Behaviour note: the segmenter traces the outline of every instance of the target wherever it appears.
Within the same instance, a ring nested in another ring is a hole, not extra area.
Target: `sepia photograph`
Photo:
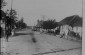
[[[1,47],[0,55],[82,55],[82,48],[83,30],[83,7],[84,5],[83,0],[1,0],[1,6],[0,4],[1,9],[0,10],[1,12],[0,25],[1,34],[0,39],[1,43],[0,49]]]

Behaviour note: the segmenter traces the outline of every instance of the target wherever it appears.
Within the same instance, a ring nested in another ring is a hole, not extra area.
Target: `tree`
[[[7,8],[6,13],[6,15],[11,17],[12,19],[16,19],[17,17],[17,11],[13,9],[9,10]]]
[[[1,0],[1,6],[0,4],[1,10],[0,8],[1,13],[1,17],[0,21],[4,19],[6,15],[6,13],[1,9],[5,6],[6,6],[7,3],[3,0]]]
[[[43,29],[52,29],[57,27],[55,26],[58,26],[57,22],[54,21],[56,20],[51,20],[53,19],[45,21],[43,23]]]
[[[6,28],[9,28],[11,33],[12,29],[16,28],[15,27],[15,24],[17,20],[17,15],[16,17],[17,13],[13,8],[13,10],[9,11],[11,10],[7,10],[5,14],[6,14],[6,17],[3,19],[5,23]]]
[[[13,8],[13,10],[9,11],[11,10],[7,10],[6,12],[3,12],[5,15],[2,14],[2,20],[4,21],[5,25],[5,34],[7,35],[11,35],[12,30],[14,30],[16,21],[17,15],[16,17],[17,13]]]
[[[23,17],[22,16],[21,20],[20,20],[16,23],[16,27],[20,29],[22,29],[27,27],[27,25],[24,21]]]
[[[1,0],[1,4],[0,6],[2,9],[4,5],[5,7],[7,3],[3,0]]]
[[[0,22],[2,22],[4,24],[4,26],[0,23],[1,25],[0,24],[1,36],[4,36],[5,35],[5,33],[3,29],[5,28],[5,17],[6,17],[6,13],[3,11],[3,9],[2,9],[3,7],[6,6],[6,2],[4,0],[0,0],[1,1],[1,4],[0,7],[1,9],[0,10],[1,11],[1,18],[0,18]],[[2,26],[1,25],[2,25]]]

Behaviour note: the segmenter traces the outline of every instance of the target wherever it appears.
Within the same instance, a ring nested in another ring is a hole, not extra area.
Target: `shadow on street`
[[[25,35],[32,35],[29,33],[15,33],[14,36],[18,36]]]

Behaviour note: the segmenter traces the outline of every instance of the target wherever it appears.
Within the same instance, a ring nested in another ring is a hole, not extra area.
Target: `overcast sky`
[[[34,22],[36,25],[36,20],[39,19],[41,19],[44,15],[45,17],[45,19],[52,18],[52,19],[56,19],[56,21],[59,21],[68,16],[75,15],[83,16],[82,15],[82,0],[13,0],[13,8],[14,10],[15,8],[18,13],[19,18],[20,17],[24,17],[24,21],[29,25],[34,25]],[[8,3],[6,7],[5,6],[5,10],[8,9],[10,9],[11,5],[11,0],[6,0]]]

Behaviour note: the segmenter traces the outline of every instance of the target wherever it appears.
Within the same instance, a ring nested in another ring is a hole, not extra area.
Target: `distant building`
[[[77,15],[75,15],[73,16],[67,17],[59,22],[60,28],[60,34],[62,35],[63,34],[68,35],[68,32],[71,31],[72,31],[79,34],[81,38],[82,36],[82,18]]]

